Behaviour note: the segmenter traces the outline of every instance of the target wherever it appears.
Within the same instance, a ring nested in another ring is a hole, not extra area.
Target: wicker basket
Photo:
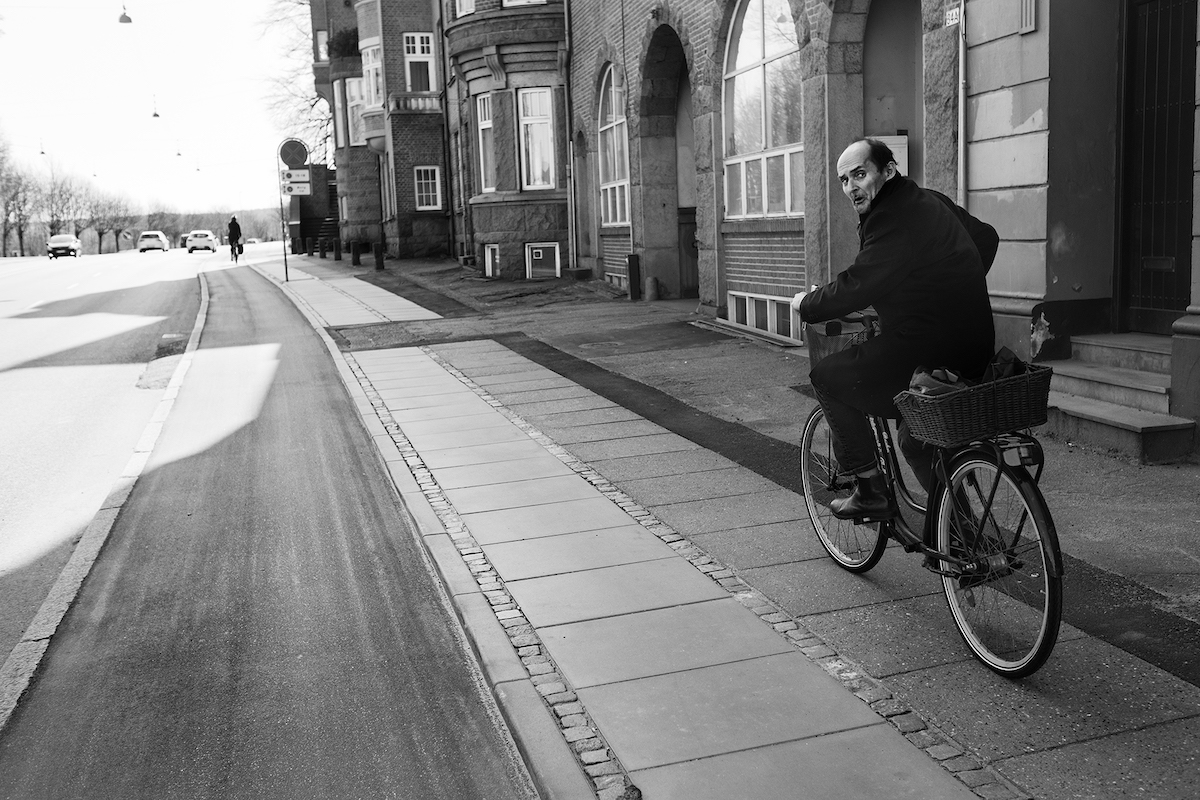
[[[1048,394],[1053,370],[1042,365],[1028,364],[1024,373],[941,395],[929,396],[905,390],[895,397],[894,401],[914,437],[942,448],[951,448],[991,436],[1040,425],[1047,421]]]

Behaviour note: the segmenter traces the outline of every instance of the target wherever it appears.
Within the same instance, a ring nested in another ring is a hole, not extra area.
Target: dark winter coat
[[[892,398],[906,387],[915,367],[949,367],[972,378],[980,375],[994,352],[994,328],[985,276],[996,254],[999,240],[995,230],[959,207],[941,193],[923,189],[909,179],[899,175],[886,182],[859,223],[860,250],[853,264],[829,283],[808,294],[801,303],[800,316],[804,322],[828,321],[871,306],[878,313],[883,334],[850,352],[837,353],[821,362],[811,375],[814,384],[823,383],[827,392],[866,413],[895,417]]]
[[[228,225],[228,241],[231,243],[238,243],[241,237],[241,231],[240,224],[235,220],[231,220]]]

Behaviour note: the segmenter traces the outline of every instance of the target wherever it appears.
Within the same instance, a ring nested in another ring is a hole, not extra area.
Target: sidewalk
[[[1043,769],[989,738],[1021,738],[1012,728],[1054,713],[1053,705],[1006,716],[1007,698],[1063,683],[1051,660],[1046,684],[999,682],[953,648],[954,633],[918,565],[891,555],[865,583],[828,569],[809,528],[802,498],[756,471],[685,438],[504,345],[477,320],[455,320],[445,343],[346,351],[327,341],[366,423],[452,594],[514,733],[549,797],[617,797],[630,782],[648,797],[1017,797],[1030,795],[987,763],[999,759],[1024,786],[1045,784],[1045,773],[1064,773],[1063,793],[1033,796],[1067,796],[1071,765]],[[1197,764],[1156,747],[1195,729],[1200,713],[1200,691],[1170,675],[1138,667],[1140,697],[1094,723],[1064,722],[1060,743],[1037,742],[1030,752],[1161,725],[1149,739],[1130,746],[1155,748],[1170,787],[1194,785]],[[287,289],[318,328],[437,319],[332,265],[302,257],[293,259]],[[905,701],[826,644],[847,634],[827,627],[840,616],[863,637],[876,636],[899,652],[893,663],[867,664],[871,676],[894,674]],[[1124,654],[1065,625],[1059,650],[1079,648],[1084,658],[1133,668]],[[936,721],[930,711],[958,700],[937,696],[936,680],[948,674],[980,696]],[[939,621],[945,629],[897,639],[913,614]],[[829,597],[856,590],[874,597],[846,607],[830,604]],[[1128,687],[1122,675],[1089,690],[1101,698]],[[887,594],[883,626],[861,608]],[[282,281],[282,264],[264,263],[255,268]],[[917,714],[907,698],[936,694]],[[647,366],[669,374],[670,361],[648,357]],[[779,378],[746,391],[779,392]],[[781,404],[805,402],[792,392],[776,395]],[[641,338],[664,332],[648,322]],[[799,375],[806,359],[792,362]]]
[[[683,538],[558,444],[562,442],[604,458],[654,458],[660,488],[710,498],[735,491],[771,491],[771,482],[713,455],[493,342],[486,341],[427,348],[394,348],[345,355],[377,418],[386,433],[375,437],[399,489],[413,512],[483,658],[485,669],[504,705],[510,707],[528,681],[562,725],[563,741],[585,748],[578,758],[605,798],[623,792],[622,771],[647,797],[714,798],[808,796],[948,798],[972,796],[965,786],[902,735],[903,721],[890,725],[798,649],[813,646],[794,623],[759,614],[762,600],[727,571],[711,571]],[[301,280],[289,286],[325,325],[353,324],[365,315],[344,302],[350,287]],[[552,438],[526,422],[520,414],[559,419]],[[690,477],[698,460],[707,462],[703,488]],[[378,290],[364,283],[356,298],[368,304]],[[794,505],[801,499],[778,490],[778,502]],[[572,788],[572,796],[590,796],[587,785]],[[496,634],[497,619],[511,644]]]

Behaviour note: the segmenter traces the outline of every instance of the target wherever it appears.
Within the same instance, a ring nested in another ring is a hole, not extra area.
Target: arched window
[[[629,194],[628,143],[625,109],[626,97],[623,79],[611,63],[605,71],[600,94],[599,123],[600,197],[601,225],[626,225],[629,221],[628,198]]]
[[[731,29],[724,77],[725,217],[802,216],[804,188],[801,69],[798,36],[788,0],[743,0]]]

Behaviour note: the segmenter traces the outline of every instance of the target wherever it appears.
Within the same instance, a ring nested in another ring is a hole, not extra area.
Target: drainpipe
[[[451,166],[449,90],[452,79],[448,76],[449,70],[447,66],[449,58],[445,45],[445,36],[443,12],[439,6],[436,22],[438,33],[437,40],[442,57],[439,61],[441,84],[442,88],[439,95],[442,110],[443,134],[442,141],[444,180],[447,192],[448,238],[449,255],[457,260],[456,250],[457,238],[454,200],[455,200],[454,181],[451,172]]]
[[[967,134],[966,117],[967,95],[967,51],[966,28],[967,1],[963,0],[960,2],[959,39],[959,76],[958,99],[958,145],[957,200],[959,206],[966,208],[967,202]]]
[[[568,268],[572,269],[577,266],[576,183],[572,127],[573,107],[571,86],[572,40],[571,36],[572,26],[571,3],[567,0],[564,2],[565,14],[565,25],[564,86],[566,110],[568,197],[568,252],[567,256]]]

